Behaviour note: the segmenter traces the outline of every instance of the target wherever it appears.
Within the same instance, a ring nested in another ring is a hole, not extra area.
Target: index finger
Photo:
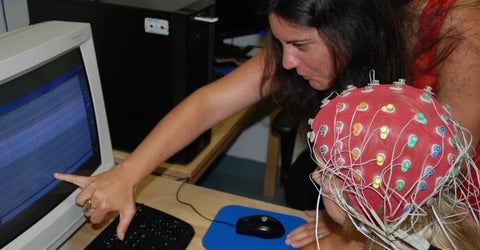
[[[135,207],[127,209],[124,211],[119,213],[119,223],[116,230],[118,238],[121,240],[123,240],[128,227],[131,222],[132,221],[135,214]]]
[[[83,189],[87,186],[88,182],[88,178],[89,177],[76,175],[59,173],[54,173],[54,177],[59,180],[68,182],[73,184],[76,185],[82,189]]]

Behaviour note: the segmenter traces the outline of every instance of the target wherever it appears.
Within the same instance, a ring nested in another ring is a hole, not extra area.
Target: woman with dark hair
[[[430,86],[440,102],[450,104],[452,117],[471,132],[472,145],[478,145],[480,138],[480,61],[480,1],[467,0],[265,0],[261,9],[268,19],[269,28],[264,50],[227,75],[197,90],[165,116],[138,147],[120,164],[107,172],[91,177],[55,174],[58,179],[74,183],[82,189],[76,200],[79,205],[88,199],[95,208],[85,212],[92,223],[100,223],[110,211],[118,211],[121,218],[116,232],[121,240],[135,212],[134,193],[138,184],[160,164],[208,129],[224,119],[272,94],[277,102],[291,110],[301,122],[312,116],[319,110],[322,99],[335,91],[340,92],[350,85],[360,87],[370,82],[370,72],[374,70],[379,81],[387,83],[402,77],[416,87]],[[303,247],[315,240],[315,223],[309,223],[291,232],[286,243],[296,247]],[[319,232],[324,236],[337,228],[328,228],[321,223]]]
[[[265,63],[262,85],[273,85],[275,99],[290,108],[302,122],[317,111],[323,98],[334,91],[340,92],[345,89],[347,85],[354,85],[365,84],[369,82],[369,72],[374,69],[381,82],[391,82],[401,76],[405,76],[407,71],[404,36],[401,30],[404,16],[401,10],[403,1],[359,0],[329,1],[286,1],[272,0],[264,11],[269,17],[270,29],[266,36]],[[280,39],[281,32],[294,38]],[[304,65],[300,68],[296,61],[302,61]],[[289,26],[293,29],[287,31],[282,28]],[[311,76],[307,70],[316,72]],[[293,36],[291,32],[296,32],[298,36]],[[301,34],[311,34],[305,38]]]

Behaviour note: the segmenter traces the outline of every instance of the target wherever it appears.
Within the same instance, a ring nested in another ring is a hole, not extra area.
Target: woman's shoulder
[[[462,34],[464,38],[472,38],[472,36],[476,37],[480,36],[480,1],[476,0],[457,0],[456,4],[451,10],[445,24],[447,29],[452,28]]]

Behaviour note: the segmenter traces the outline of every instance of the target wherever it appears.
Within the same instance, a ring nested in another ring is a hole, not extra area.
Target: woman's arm
[[[234,71],[222,78],[199,89],[178,105],[162,119],[136,149],[121,163],[116,168],[127,169],[132,179],[137,184],[148,175],[161,163],[190,143],[202,133],[216,124],[241,110],[246,107],[257,102],[261,99],[259,88],[262,71],[263,60],[261,56],[257,56],[241,65],[238,69]]]
[[[95,176],[89,177],[60,174],[55,174],[56,178],[78,185],[82,190],[76,197],[77,204],[81,204],[90,197],[94,208],[85,213],[92,223],[100,223],[106,217],[109,212],[118,211],[120,216],[120,220],[117,230],[118,237],[122,240],[135,212],[134,193],[139,183],[164,161],[187,145],[205,131],[224,119],[257,102],[261,99],[260,90],[263,68],[263,53],[260,53],[224,77],[209,84],[199,89],[193,93],[168,113],[155,127],[134,151],[122,162],[110,170]],[[268,95],[268,89],[263,92]]]

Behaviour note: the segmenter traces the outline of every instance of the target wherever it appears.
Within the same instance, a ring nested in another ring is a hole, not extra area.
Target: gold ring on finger
[[[92,207],[92,202],[90,198],[87,198],[83,203],[82,208],[84,212],[88,212]]]

